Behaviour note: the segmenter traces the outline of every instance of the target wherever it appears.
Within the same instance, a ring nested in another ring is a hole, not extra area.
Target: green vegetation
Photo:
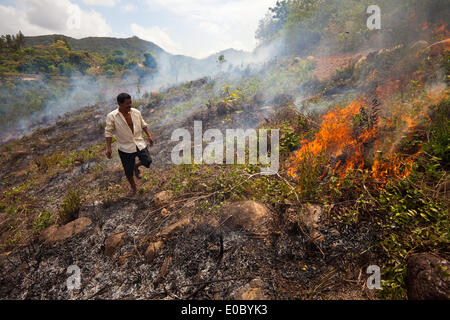
[[[97,65],[101,63],[100,58],[87,52],[76,52],[71,50],[64,41],[55,39],[54,43],[48,46],[38,46],[31,48],[7,47],[0,50],[0,59],[1,65],[0,74],[3,76],[25,74],[37,74],[62,75],[69,77],[77,71],[81,74],[86,74],[88,68]]]
[[[270,40],[275,36],[282,30],[287,21],[289,13],[289,2],[285,0],[277,1],[275,7],[269,9],[269,13],[267,13],[264,19],[260,20],[258,28],[255,36],[257,39],[265,41]]]
[[[294,186],[295,182],[287,178],[283,178],[286,174],[282,169],[277,176],[260,176],[258,167],[250,165],[217,166],[199,165],[182,165],[175,168],[168,184],[177,196],[196,195],[192,198],[198,214],[217,213],[225,202],[250,199],[269,204],[276,210],[283,210],[286,204],[304,204],[310,201],[320,202],[327,206],[333,204],[336,208],[330,211],[330,218],[344,224],[358,226],[361,221],[370,221],[376,235],[375,250],[379,259],[383,262],[382,289],[379,293],[379,297],[385,299],[406,299],[406,259],[411,253],[422,252],[447,253],[450,241],[449,232],[449,204],[445,187],[448,180],[448,124],[450,112],[450,101],[448,98],[430,109],[431,122],[427,128],[427,133],[418,132],[403,143],[407,146],[411,142],[419,139],[424,151],[414,162],[412,171],[407,178],[391,181],[379,188],[370,185],[370,176],[362,170],[348,171],[344,181],[340,182],[337,177],[331,176],[328,183],[324,183],[323,168],[328,162],[328,158],[312,156],[311,161],[304,161],[298,178],[302,183],[302,189],[298,190]],[[275,127],[281,127],[281,162],[286,162],[291,151],[297,149],[300,137],[304,138],[314,133],[314,126],[301,115],[294,116],[283,110],[278,116],[280,121],[269,125]]]
[[[183,165],[152,169],[143,174],[136,202],[148,203],[148,213],[160,211],[151,200],[151,196],[163,190],[172,190],[176,198],[164,208],[172,213],[195,214],[201,217],[217,213],[228,201],[255,200],[269,205],[281,219],[298,219],[310,202],[319,205],[323,209],[324,228],[331,224],[353,230],[370,229],[370,254],[383,271],[380,299],[406,299],[406,258],[414,252],[431,252],[448,255],[449,239],[448,190],[450,101],[441,88],[436,88],[436,70],[442,63],[449,74],[448,53],[440,57],[417,54],[407,46],[383,53],[373,53],[357,66],[352,64],[337,70],[335,75],[319,84],[312,78],[315,62],[297,54],[313,52],[333,38],[332,46],[338,53],[359,48],[377,34],[366,29],[364,12],[370,1],[346,1],[292,0],[278,1],[260,25],[257,37],[267,43],[281,36],[287,36],[287,53],[296,54],[275,59],[258,71],[243,71],[240,78],[223,72],[217,78],[190,81],[162,92],[146,93],[140,101],[135,98],[133,106],[146,105],[143,114],[149,117],[162,136],[171,128],[170,116],[177,116],[177,121],[192,116],[216,117],[215,123],[233,124],[240,116],[256,112],[265,117],[261,108],[270,105],[276,111],[258,126],[267,130],[280,129],[280,169],[277,175],[262,176],[258,165]],[[63,146],[31,158],[28,168],[22,168],[17,177],[6,176],[0,204],[4,226],[1,236],[2,251],[13,248],[31,231],[36,234],[56,222],[65,223],[77,218],[83,204],[99,201],[103,208],[123,200],[127,185],[117,158],[110,162],[99,162],[104,156],[104,142],[79,151],[73,132],[51,137]],[[0,59],[8,54],[15,58],[2,65],[4,85],[0,91],[10,109],[1,109],[2,115],[20,116],[40,109],[51,98],[61,97],[67,88],[61,79],[56,82],[21,82],[8,77],[29,72],[44,74],[46,78],[88,75],[127,76],[129,70],[153,71],[158,65],[155,52],[147,48],[139,53],[122,48],[106,51],[80,51],[80,43],[65,37],[55,38],[53,42],[24,47],[19,36],[2,41]],[[419,9],[430,1],[407,0],[390,12],[390,1],[379,2],[386,14],[385,22],[393,28],[386,30],[387,45],[404,44],[414,39],[390,19],[396,15],[411,17],[414,10],[418,11],[415,24],[422,28],[423,16]],[[79,175],[77,186],[83,185],[84,190],[73,187],[60,196],[57,190],[41,201],[31,195],[41,194],[37,187],[52,179],[77,175],[76,167],[89,162],[98,162],[89,173]],[[4,148],[6,156],[1,159],[5,164],[13,159],[12,153],[25,139]],[[61,205],[54,214],[46,206],[55,197]],[[73,115],[73,121],[85,121],[90,113]],[[442,18],[442,14],[435,14],[431,26]],[[18,98],[13,96],[26,86],[25,94]],[[72,122],[61,121],[60,127],[71,127]],[[316,141],[297,158],[298,151]],[[443,8],[437,3],[430,11],[436,12]],[[224,64],[225,56],[216,58],[219,65]],[[378,160],[380,175],[373,174]],[[46,135],[39,130],[33,139]],[[353,259],[355,252],[350,252],[344,257]],[[292,172],[293,159],[300,159]],[[295,98],[302,98],[301,103],[294,105]],[[102,132],[103,124],[93,124]],[[113,40],[104,38],[112,48]],[[348,144],[338,144],[347,137]],[[354,166],[346,166],[353,159]],[[91,46],[92,40],[83,40]]]
[[[2,49],[9,48],[17,50],[23,48],[25,44],[25,38],[21,31],[16,35],[11,35],[7,34],[0,37],[0,50]]]
[[[110,54],[117,50],[125,53],[126,55],[131,54],[143,59],[143,53],[147,52],[151,52],[157,55],[164,52],[161,48],[151,42],[146,41],[135,37],[123,39],[104,37],[90,37],[81,39],[77,39],[62,35],[58,35],[56,38],[64,41],[73,51],[86,51],[103,56]],[[55,36],[49,35],[43,36],[25,37],[25,47],[33,47],[37,45],[50,46],[55,40]]]
[[[197,214],[216,214],[226,201],[236,201],[250,199],[270,204],[278,208],[287,202],[295,202],[295,190],[285,181],[273,176],[263,176],[259,175],[259,167],[255,165],[220,165],[216,166],[204,165],[182,165],[175,168],[168,185],[177,195],[181,196],[187,194],[202,194],[198,198],[193,200]]]
[[[85,106],[90,103],[109,100],[111,96],[104,96],[107,89],[117,84],[115,79],[121,79],[133,74],[139,77],[145,77],[150,75],[158,68],[158,62],[150,51],[138,52],[115,49],[107,52],[101,52],[80,50],[66,37],[58,35],[47,39],[52,41],[37,42],[34,46],[25,45],[24,34],[20,33],[16,36],[7,35],[0,37],[0,94],[2,98],[0,112],[0,128],[4,129],[15,126],[19,120],[28,120],[33,115],[47,108],[51,110],[60,110],[62,105],[71,104],[69,109]]]
[[[67,223],[76,219],[80,209],[81,205],[81,192],[78,190],[70,190],[64,199],[61,207],[58,214],[59,221],[63,224]]]
[[[33,224],[33,228],[34,232],[38,233],[40,232],[51,225],[54,224],[54,220],[53,216],[50,211],[42,211],[34,221]]]
[[[432,115],[432,122],[428,132],[431,138],[429,142],[425,141],[423,147],[425,152],[415,163],[413,171],[408,179],[389,185],[381,192],[372,205],[370,212],[378,218],[378,222],[381,228],[380,245],[387,260],[387,264],[384,270],[384,281],[381,296],[387,299],[406,299],[406,255],[416,252],[424,252],[447,253],[450,244],[449,227],[449,202],[444,185],[448,178],[449,133],[450,109],[450,100],[448,99],[435,106]]]
[[[312,155],[301,163],[296,181],[302,181],[302,189],[297,189],[293,180],[285,178],[286,174],[282,169],[279,176],[265,177],[259,176],[257,167],[248,165],[238,166],[180,166],[176,168],[169,183],[170,188],[179,196],[190,194],[201,195],[194,201],[197,214],[217,213],[226,201],[252,199],[271,204],[273,208],[282,209],[288,203],[304,204],[310,201],[318,202],[330,209],[330,218],[344,224],[359,225],[360,221],[369,220],[377,235],[374,249],[382,263],[383,281],[379,297],[385,299],[406,299],[406,257],[412,253],[423,252],[447,253],[449,244],[448,201],[445,188],[448,180],[449,146],[449,100],[445,97],[443,101],[426,112],[431,120],[419,125],[417,132],[403,135],[398,150],[399,156],[417,152],[420,147],[424,152],[414,159],[411,172],[406,178],[394,179],[385,184],[377,185],[366,171],[361,169],[348,170],[343,179],[324,170],[331,160],[325,155]],[[309,74],[313,66],[301,61],[298,66],[285,68],[269,67],[267,73],[253,75],[231,85],[222,85],[210,101],[214,103],[222,102],[241,106],[249,103],[262,91],[267,92],[271,86],[275,92],[295,93],[297,89],[311,81]],[[386,143],[397,137],[392,132],[398,133],[398,129],[405,125],[404,116],[408,115],[412,119],[425,118],[423,112],[429,103],[426,86],[423,81],[409,79],[401,92],[396,92],[390,100],[385,101],[384,107],[393,123],[381,133]],[[289,162],[289,158],[305,139],[310,140],[317,133],[320,116],[315,114],[303,115],[288,107],[279,110],[267,128],[280,128],[281,163]],[[356,69],[354,64],[341,70],[323,87],[318,87],[323,95],[339,87],[353,85],[357,79],[364,78],[368,71],[377,69],[370,63],[363,68]],[[375,116],[366,114],[367,108],[356,113],[350,120],[351,131],[366,130],[374,126]],[[405,68],[406,75],[419,70],[428,75],[430,66],[415,65],[411,67],[408,61],[403,61],[399,68]],[[382,71],[375,79],[382,82],[391,76],[392,70]],[[382,64],[393,59],[391,53],[377,57]],[[352,95],[343,97],[344,105],[355,99]],[[373,163],[373,158],[363,158],[369,168]],[[408,60],[401,50],[398,54]]]
[[[78,151],[64,152],[56,152],[50,155],[39,158],[35,160],[37,167],[41,170],[46,171],[50,169],[59,168],[67,168],[73,165],[78,164],[78,165],[92,161],[97,161],[103,158],[103,150],[104,146],[101,144],[98,145],[92,146],[82,150]]]
[[[369,30],[366,26],[366,21],[369,15],[364,15],[369,5],[374,4],[370,1],[351,0],[347,1],[335,0],[326,1],[318,0],[285,0],[277,2],[275,6],[271,8],[265,18],[260,21],[256,36],[260,40],[267,42],[284,35],[287,39],[286,52],[296,54],[304,52],[310,52],[322,44],[331,45],[339,51],[352,51],[375,39],[379,32],[375,30]],[[422,31],[424,23],[439,25],[446,22],[450,9],[443,2],[410,0],[399,3],[386,0],[376,2],[382,12],[382,20],[384,43],[387,47],[416,41],[416,34]],[[410,19],[412,23],[404,23]]]
[[[356,225],[362,220],[370,220],[377,234],[375,247],[378,252],[379,257],[383,262],[382,289],[379,293],[379,297],[385,299],[406,299],[406,260],[409,255],[418,252],[430,252],[446,254],[450,243],[449,230],[449,202],[445,186],[448,182],[448,161],[444,160],[448,153],[448,122],[450,118],[450,100],[447,98],[431,109],[431,122],[425,135],[418,132],[406,142],[419,141],[424,151],[414,162],[411,173],[407,178],[396,181],[391,181],[381,188],[367,188],[370,179],[360,170],[347,176],[345,182],[341,184],[331,184],[330,190],[333,195],[324,202],[331,203],[345,200],[355,203],[350,206],[341,207],[338,215],[333,214],[333,218],[349,224]],[[322,198],[328,193],[321,193]],[[426,136],[430,137],[429,141]]]
[[[116,49],[109,52],[100,54],[93,51],[82,51],[73,49],[69,44],[66,38],[62,37],[55,37],[53,43],[49,44],[37,44],[31,47],[24,47],[23,38],[6,35],[4,43],[0,45],[0,76],[4,77],[25,74],[39,74],[48,76],[61,76],[70,77],[76,75],[120,75],[127,70],[137,70],[142,73],[151,71],[157,68],[157,62],[152,53],[148,52],[137,54]],[[8,41],[15,43],[7,45]],[[144,67],[138,67],[141,62]]]
[[[147,67],[147,68],[156,69],[157,67],[157,63],[155,57],[150,53],[145,53],[144,56],[144,60],[143,65]]]

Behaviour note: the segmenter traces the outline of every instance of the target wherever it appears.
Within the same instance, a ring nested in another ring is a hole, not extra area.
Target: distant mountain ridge
[[[141,39],[135,36],[128,38],[98,37],[90,37],[78,39],[62,35],[54,34],[53,35],[31,36],[25,38],[25,47],[31,47],[37,45],[51,45],[54,41],[56,37],[66,40],[73,50],[86,51],[104,54],[117,50],[122,50],[137,53],[141,53],[149,51],[158,55],[163,54],[171,55],[152,42]]]
[[[53,35],[31,36],[25,36],[25,47],[31,47],[37,45],[50,45],[54,43],[56,36],[60,39],[65,39],[73,50],[93,52],[100,54],[106,54],[118,50],[128,51],[140,55],[148,51],[158,56],[175,57],[179,60],[185,60],[193,63],[204,62],[215,62],[219,56],[223,54],[226,60],[236,64],[240,61],[244,61],[252,53],[231,48],[212,54],[205,58],[200,59],[180,54],[175,55],[167,52],[155,43],[141,39],[136,36],[125,38],[103,37],[88,37],[80,39],[76,39],[71,37],[57,34],[51,34]]]
[[[241,66],[254,60],[254,52],[248,52],[231,48],[212,54],[207,57],[201,59],[179,54],[175,55],[166,51],[155,43],[141,39],[136,36],[125,38],[101,37],[90,37],[79,39],[57,34],[52,35],[30,36],[25,36],[25,47],[32,47],[38,45],[51,46],[55,41],[55,39],[65,40],[73,51],[84,51],[101,55],[106,55],[118,50],[135,55],[142,58],[146,52],[151,52],[156,58],[158,62],[158,68],[161,73],[173,78],[175,82],[182,81],[187,81],[206,76],[212,76],[218,72],[227,70],[233,66]],[[224,55],[225,61],[222,66],[218,61],[219,55]]]

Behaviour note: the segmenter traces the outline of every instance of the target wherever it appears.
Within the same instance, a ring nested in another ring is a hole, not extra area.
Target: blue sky
[[[135,0],[131,1],[117,0],[0,0],[0,34],[17,33],[19,29],[26,35],[40,35],[57,33],[79,38],[90,36],[107,36],[123,38],[135,35],[143,39],[154,42],[170,53],[187,55],[202,58],[224,49],[233,48],[241,50],[251,51],[257,43],[254,37],[258,25],[258,21],[263,18],[269,8],[274,6],[276,0]]]

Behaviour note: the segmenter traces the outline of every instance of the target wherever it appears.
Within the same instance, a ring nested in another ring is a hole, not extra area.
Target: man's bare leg
[[[135,165],[134,169],[136,177],[139,179],[141,178],[139,168],[142,164],[141,161],[138,161]]]
[[[133,176],[129,177],[127,177],[128,180],[130,184],[132,192],[130,193],[133,195],[135,195],[137,191],[137,187]]]

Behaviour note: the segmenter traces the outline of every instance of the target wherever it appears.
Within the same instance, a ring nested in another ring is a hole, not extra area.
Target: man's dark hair
[[[126,99],[131,99],[131,96],[127,93],[122,93],[117,96],[117,102],[120,104],[124,103]]]

